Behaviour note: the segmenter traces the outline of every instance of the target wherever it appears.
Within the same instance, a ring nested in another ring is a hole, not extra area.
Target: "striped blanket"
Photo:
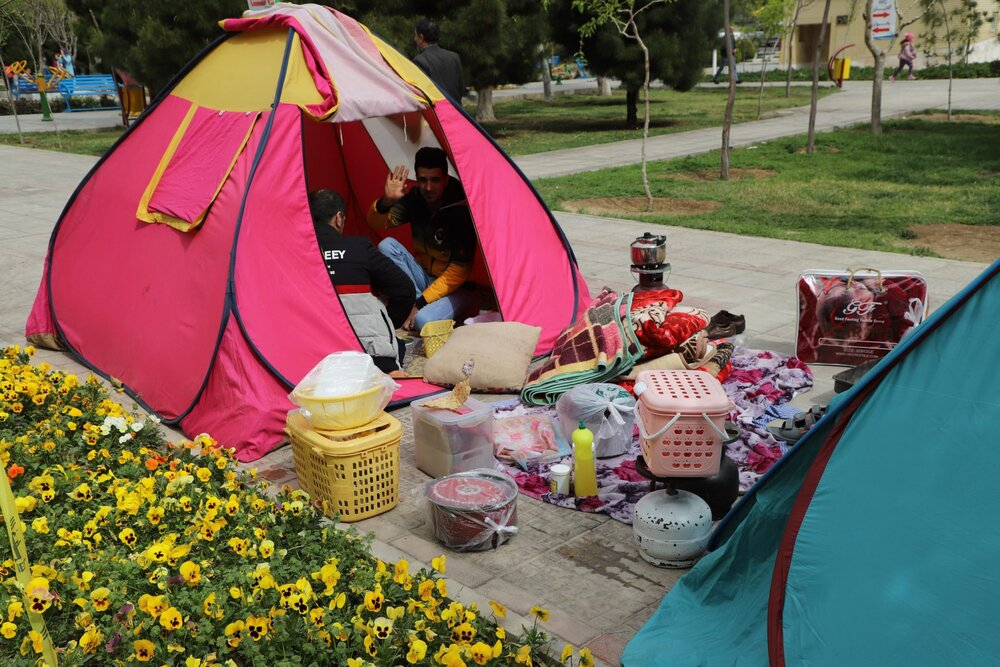
[[[625,373],[643,356],[643,349],[629,320],[633,293],[621,293],[606,289],[595,298],[575,324],[562,332],[556,339],[552,352],[542,365],[531,372],[521,394],[521,400],[530,405],[551,405],[566,391],[579,384],[605,382]]]

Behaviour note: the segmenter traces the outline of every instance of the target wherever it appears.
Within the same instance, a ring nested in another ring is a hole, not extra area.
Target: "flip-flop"
[[[813,405],[808,411],[798,413],[789,419],[767,425],[767,430],[776,438],[791,445],[796,442],[813,426],[822,418],[826,411],[826,406]]]

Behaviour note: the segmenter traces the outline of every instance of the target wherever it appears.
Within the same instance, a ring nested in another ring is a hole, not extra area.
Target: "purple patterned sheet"
[[[807,366],[796,358],[764,350],[754,350],[737,347],[732,357],[733,370],[722,384],[735,406],[728,419],[739,427],[740,437],[727,447],[727,455],[737,463],[740,473],[740,492],[744,492],[786,451],[787,446],[775,439],[765,428],[766,423],[761,418],[769,414],[788,413],[780,408],[798,393],[812,388],[812,373]],[[550,492],[549,466],[557,462],[530,463],[527,470],[500,464],[516,481],[522,493],[547,503],[588,512],[601,512],[630,525],[633,506],[644,495],[649,492],[650,482],[636,471],[635,462],[642,450],[636,428],[629,451],[618,457],[597,460],[598,497],[578,498]],[[546,413],[556,420],[555,407],[531,407],[513,399],[495,404],[497,418],[516,415]],[[571,457],[562,461],[571,464]]]

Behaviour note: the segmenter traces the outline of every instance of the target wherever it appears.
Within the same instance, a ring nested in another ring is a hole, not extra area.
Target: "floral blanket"
[[[771,352],[737,347],[732,357],[732,371],[722,384],[735,406],[728,419],[739,427],[739,439],[727,446],[727,453],[738,465],[740,472],[740,491],[744,493],[787,449],[766,430],[766,417],[788,413],[781,407],[799,392],[808,390],[812,385],[812,372],[798,359]],[[526,470],[513,466],[503,466],[516,481],[522,493],[551,504],[588,512],[603,512],[620,521],[631,524],[633,505],[650,490],[650,482],[636,471],[635,462],[642,451],[636,428],[629,451],[619,457],[597,460],[598,496],[581,498],[551,493],[548,469],[552,463],[530,463]],[[555,408],[527,406],[516,399],[496,404],[496,418],[516,415],[547,413],[555,420]]]

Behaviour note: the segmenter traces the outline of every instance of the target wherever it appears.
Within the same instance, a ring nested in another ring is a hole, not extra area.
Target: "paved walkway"
[[[641,140],[631,140],[517,157],[516,162],[525,174],[532,180],[637,163],[641,160]],[[883,87],[882,118],[886,119],[925,109],[945,109],[947,105],[947,80],[885,82]],[[816,125],[818,132],[858,124],[870,121],[871,82],[848,82],[841,92],[824,97],[819,102]],[[773,118],[733,125],[729,144],[734,148],[808,132],[808,106],[782,110]],[[721,147],[721,127],[652,137],[647,143],[647,156],[650,161],[676,158],[716,150]],[[996,79],[965,79],[954,81],[953,109],[1000,109],[1000,82]]]
[[[682,572],[655,568],[637,556],[630,527],[601,515],[591,515],[546,505],[522,496],[518,502],[520,534],[495,553],[449,554],[448,576],[458,597],[467,601],[499,600],[511,610],[509,625],[515,628],[534,603],[552,610],[547,629],[563,640],[590,647],[602,662],[616,665],[624,644],[647,619]],[[605,285],[622,289],[632,286],[628,243],[645,231],[666,234],[673,271],[668,282],[685,293],[685,302],[713,311],[722,308],[747,315],[746,345],[791,353],[794,334],[795,306],[793,286],[800,271],[809,268],[860,266],[917,269],[929,278],[932,305],[939,305],[985,268],[980,264],[838,248],[570,214],[557,214],[593,292]],[[36,291],[52,226],[74,189],[96,159],[0,145],[0,344],[23,344],[23,327]],[[442,551],[428,526],[420,492],[425,476],[415,469],[409,409],[394,412],[404,425],[400,506],[391,512],[355,525],[374,534],[374,552],[388,561],[403,558],[423,565]],[[289,448],[284,446],[258,463],[263,475],[279,483],[295,481]],[[826,401],[832,393],[832,374],[841,369],[816,367],[816,387],[794,400],[800,405]],[[84,369],[64,355],[42,351],[40,357],[60,369],[84,373]],[[604,147],[598,151],[610,159],[619,153]],[[1000,91],[992,80],[994,108]],[[577,163],[583,169],[592,165],[581,158]],[[917,84],[902,84],[915,93]]]

